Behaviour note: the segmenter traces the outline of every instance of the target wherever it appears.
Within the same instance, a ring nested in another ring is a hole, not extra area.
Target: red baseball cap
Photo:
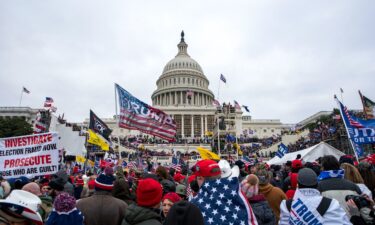
[[[295,159],[297,160],[293,160],[292,162],[292,166],[291,167],[295,169],[300,168],[304,167],[303,166],[301,160]]]
[[[197,162],[193,168],[194,174],[194,175],[198,176],[207,177],[212,177],[216,176],[221,175],[221,171],[219,166],[217,162],[212,160],[201,160]]]

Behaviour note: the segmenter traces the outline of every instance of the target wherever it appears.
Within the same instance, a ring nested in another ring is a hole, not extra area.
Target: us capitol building
[[[180,43],[177,45],[178,51],[176,56],[165,65],[161,75],[156,81],[156,88],[151,97],[153,107],[160,109],[173,117],[177,125],[177,137],[187,139],[202,138],[209,133],[217,133],[218,127],[216,122],[220,116],[226,116],[226,129],[222,133],[228,132],[237,135],[238,137],[242,134],[247,134],[261,138],[269,137],[281,134],[281,131],[289,126],[281,123],[279,119],[260,119],[254,120],[250,116],[244,115],[240,109],[234,109],[229,114],[224,112],[212,104],[215,97],[213,93],[209,88],[209,82],[198,62],[191,58],[188,52],[188,45],[185,41],[184,34],[182,30]],[[113,129],[112,136],[123,136],[131,134],[139,134],[139,131],[132,131],[118,127],[116,123],[113,119],[106,119],[102,119]],[[152,149],[152,145],[147,147]]]

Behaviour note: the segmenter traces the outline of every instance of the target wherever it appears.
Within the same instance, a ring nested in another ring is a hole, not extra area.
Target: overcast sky
[[[59,114],[64,113],[68,121],[80,122],[89,117],[89,108],[101,117],[111,117],[115,114],[114,86],[115,82],[146,103],[151,103],[151,94],[156,88],[156,82],[166,63],[176,55],[181,30],[185,30],[185,38],[190,56],[199,63],[210,82],[209,88],[217,95],[220,72],[227,78],[227,85],[220,84],[220,101],[237,101],[241,104],[249,106],[253,119],[280,119],[284,123],[296,123],[319,111],[332,109],[337,106],[333,99],[334,94],[340,94],[340,86],[344,91],[344,102],[349,108],[362,109],[358,91],[375,101],[375,1],[344,0],[290,1],[245,0],[241,1],[198,0],[182,1],[175,0],[165,1],[142,0],[130,1],[38,1],[34,0],[16,1],[0,1],[0,106],[18,106],[22,87],[29,89],[31,93],[23,96],[22,106],[42,107],[46,96],[53,97]]]

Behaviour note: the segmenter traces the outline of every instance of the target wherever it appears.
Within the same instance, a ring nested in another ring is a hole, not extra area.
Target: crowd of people
[[[123,167],[121,162],[94,170],[82,171],[78,165],[70,170],[62,169],[55,174],[41,177],[28,178],[24,177],[5,179],[1,176],[0,197],[0,224],[36,224],[57,225],[61,224],[94,225],[112,224],[116,225],[161,225],[175,225],[248,224],[375,224],[374,208],[375,184],[375,156],[357,164],[353,162],[353,157],[346,155],[339,159],[329,155],[320,158],[313,162],[303,162],[299,157],[282,165],[269,165],[262,163],[247,166],[241,161],[237,161],[232,165],[226,160],[215,161],[207,159],[201,160],[190,168],[184,167],[180,170],[160,166],[155,169],[151,167],[143,171],[139,171]]]

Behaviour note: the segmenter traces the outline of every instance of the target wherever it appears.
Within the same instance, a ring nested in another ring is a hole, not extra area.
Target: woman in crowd
[[[361,190],[363,194],[365,194],[371,198],[372,200],[372,193],[364,183],[364,181],[362,177],[357,168],[352,165],[348,163],[345,163],[341,164],[341,167],[344,171],[344,178],[358,185]]]
[[[181,200],[181,198],[174,192],[168,192],[170,193],[165,194],[162,200],[162,210],[163,216],[162,214],[162,219],[165,219],[167,217],[168,213],[173,205]]]

